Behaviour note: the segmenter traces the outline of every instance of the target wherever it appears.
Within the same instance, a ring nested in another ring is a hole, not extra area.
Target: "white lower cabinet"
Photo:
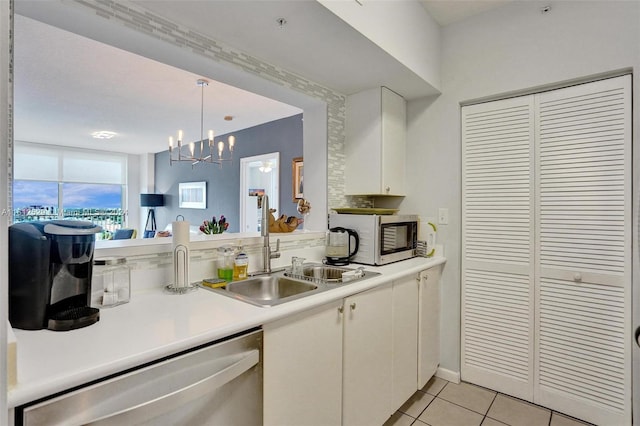
[[[392,400],[394,409],[400,408],[417,389],[416,371],[418,370],[418,314],[419,284],[416,273],[393,281],[392,326],[392,348],[393,352],[392,357],[393,378],[392,389]]]
[[[343,338],[342,301],[336,301],[297,315],[264,325],[263,360],[264,388],[264,416],[263,425],[268,426],[296,426],[300,425],[317,426],[340,425],[342,412],[342,366]]]
[[[355,426],[382,425],[393,412],[394,408],[391,403],[392,385],[392,336],[391,315],[392,288],[389,283],[344,299],[344,314],[345,318],[343,346],[343,405],[342,424],[346,426]]]
[[[418,379],[417,386],[419,389],[423,388],[426,384],[435,374],[440,362],[440,304],[442,264],[419,273],[419,292],[418,351]]]
[[[264,426],[308,425],[329,426],[361,426],[382,425],[418,388],[419,365],[431,372],[437,366],[438,342],[427,341],[439,337],[435,330],[439,330],[439,319],[434,317],[439,314],[439,290],[435,301],[429,300],[428,307],[420,307],[433,293],[423,291],[425,280],[419,280],[419,274],[412,274],[383,285],[275,322],[264,325]],[[424,329],[427,321],[435,321],[437,325]],[[439,268],[432,282],[439,283]],[[419,362],[419,353],[424,359]]]

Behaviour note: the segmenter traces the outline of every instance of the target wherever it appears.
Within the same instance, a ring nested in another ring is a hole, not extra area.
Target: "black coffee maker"
[[[9,227],[9,319],[13,327],[28,330],[37,330],[46,328],[57,331],[64,331],[87,326],[99,321],[99,310],[90,306],[92,272],[95,234],[102,231],[102,228],[86,221],[64,220],[17,223]]]

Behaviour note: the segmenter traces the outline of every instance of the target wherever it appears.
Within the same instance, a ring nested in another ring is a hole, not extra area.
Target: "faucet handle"
[[[270,248],[270,257],[273,258],[279,258],[281,254],[279,251],[280,249],[280,239],[277,239],[276,242],[276,246],[275,250],[271,250]]]

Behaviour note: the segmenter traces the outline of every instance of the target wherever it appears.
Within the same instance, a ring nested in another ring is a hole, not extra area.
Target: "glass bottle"
[[[235,251],[233,247],[229,246],[223,246],[218,248],[220,255],[218,259],[218,278],[223,279],[228,282],[232,281],[233,277],[234,261],[234,257]]]
[[[236,256],[234,261],[233,276],[233,280],[237,281],[246,279],[248,275],[248,265],[249,261],[248,257],[244,252],[240,251]]]
[[[94,275],[97,279],[95,281],[102,284],[103,290],[100,306],[104,307],[110,307],[129,302],[130,298],[130,269],[126,262],[126,258],[120,257],[108,257],[94,260]]]

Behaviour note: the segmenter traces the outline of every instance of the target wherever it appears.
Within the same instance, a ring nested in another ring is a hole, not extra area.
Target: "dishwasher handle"
[[[99,426],[132,424],[139,415],[143,418],[148,418],[148,411],[159,405],[165,410],[182,405],[204,394],[219,388],[235,379],[259,363],[260,357],[259,350],[255,349],[244,354],[240,360],[220,371],[195,383],[189,385],[146,402],[129,407],[121,408],[117,412],[102,417],[89,422],[88,425]]]

